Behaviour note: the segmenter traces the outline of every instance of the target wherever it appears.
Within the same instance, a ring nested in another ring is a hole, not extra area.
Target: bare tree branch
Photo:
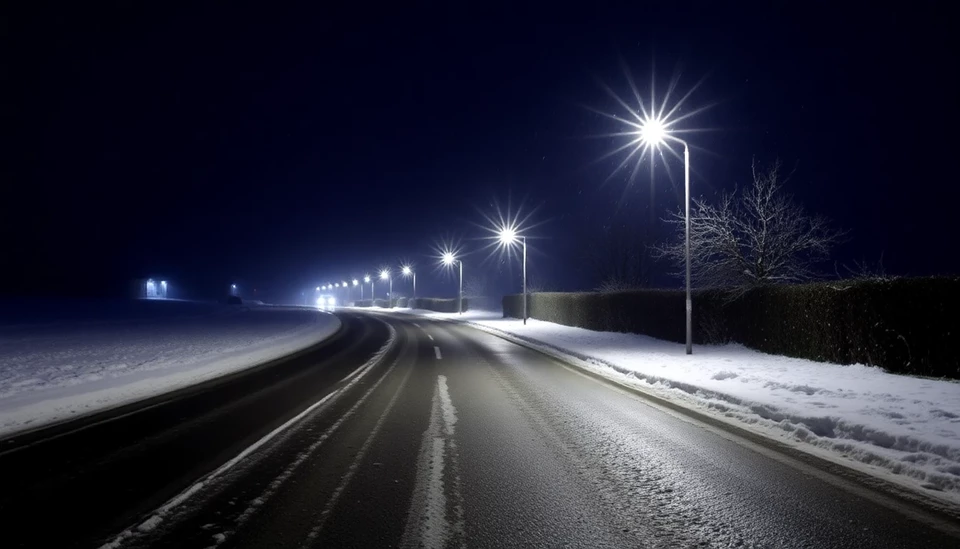
[[[829,257],[830,250],[844,234],[832,229],[827,219],[818,215],[810,215],[782,189],[790,178],[781,176],[782,163],[778,160],[766,167],[759,167],[754,160],[752,167],[752,185],[742,192],[736,189],[731,193],[722,194],[717,204],[710,204],[701,199],[694,199],[691,209],[690,249],[691,257],[691,283],[698,287],[721,287],[744,291],[757,285],[804,282],[816,276],[816,265]],[[683,210],[679,210],[665,220],[676,228],[677,237],[654,248],[655,257],[669,260],[682,271],[685,263]]]

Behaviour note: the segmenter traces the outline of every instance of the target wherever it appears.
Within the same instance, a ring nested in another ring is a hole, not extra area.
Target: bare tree
[[[758,168],[755,160],[752,165],[752,185],[743,192],[723,193],[715,206],[701,199],[694,199],[691,210],[690,250],[692,284],[699,287],[723,287],[743,291],[759,285],[803,282],[815,277],[817,264],[829,257],[830,249],[842,238],[842,233],[831,228],[826,218],[809,214],[782,189],[790,178],[781,176],[781,164],[779,160],[766,167]],[[684,215],[682,209],[666,220],[675,226],[678,237],[656,248],[656,257],[669,260],[682,270],[685,262],[684,233]]]

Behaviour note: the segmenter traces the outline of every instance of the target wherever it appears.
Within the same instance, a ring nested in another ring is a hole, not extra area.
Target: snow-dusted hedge
[[[880,366],[890,371],[960,379],[960,354],[956,349],[960,336],[960,278],[905,278],[903,279],[824,283],[758,288],[734,300],[717,291],[696,292],[694,296],[694,341],[700,343],[735,341],[764,352],[845,364],[860,363]],[[610,293],[536,293],[529,296],[529,314],[533,318],[595,330],[639,333],[676,342],[684,341],[684,292],[661,290],[636,290]],[[522,297],[514,294],[503,299],[504,316],[520,317],[522,309]]]
[[[353,302],[353,307],[371,307],[373,306],[382,308],[386,308],[390,307],[389,302],[385,299],[379,299],[373,300],[367,299],[365,300],[357,300]]]
[[[410,308],[423,309],[439,312],[457,312],[457,298],[444,299],[436,298],[412,298],[408,301]],[[469,299],[463,297],[462,311],[468,311]]]

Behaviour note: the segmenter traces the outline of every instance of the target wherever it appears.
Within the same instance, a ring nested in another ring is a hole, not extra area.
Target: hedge
[[[439,312],[457,312],[457,298],[451,298],[445,299],[437,298],[409,298],[409,307],[417,309],[424,309]],[[462,310],[467,312],[469,304],[469,299],[463,297],[462,304]]]
[[[860,363],[878,366],[892,372],[960,379],[960,355],[954,347],[960,336],[960,278],[904,278],[888,280],[823,283],[758,288],[736,299],[717,291],[700,291],[693,294],[693,334],[695,343],[719,343],[733,341],[769,353],[846,364]],[[682,291],[658,290],[639,290],[611,293],[538,293],[529,295],[528,314],[532,318],[595,330],[638,333],[676,342],[685,341],[684,295]],[[522,295],[511,295],[503,298],[504,316],[522,317]]]
[[[365,300],[358,300],[353,302],[353,307],[377,307],[386,308],[391,307],[387,300],[383,299],[379,299],[373,300],[367,299]]]

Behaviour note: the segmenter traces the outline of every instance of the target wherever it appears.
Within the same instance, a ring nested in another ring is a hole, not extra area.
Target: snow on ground
[[[502,318],[500,313],[473,311],[458,315],[408,309],[404,311],[437,318],[457,319],[539,343],[575,356],[583,365],[630,384],[798,447],[915,488],[937,491],[947,499],[960,504],[960,382],[889,374],[878,368],[859,365],[847,366],[766,354],[734,344],[715,346],[696,345],[692,356],[687,356],[683,345],[634,334],[598,332],[534,320],[525,325],[519,320]]]
[[[261,306],[233,306],[210,303],[164,300],[149,301],[0,303],[5,313],[0,319],[0,435],[74,417],[174,390],[248,367],[306,348],[335,333],[341,324],[337,318],[326,312],[308,309]]]

